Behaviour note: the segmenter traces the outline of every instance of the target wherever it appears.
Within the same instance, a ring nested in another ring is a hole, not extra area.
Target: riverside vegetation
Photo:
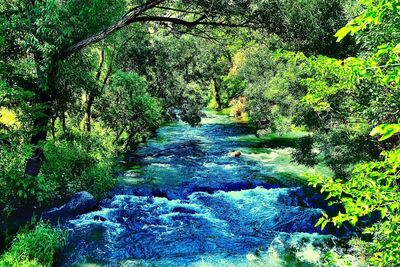
[[[3,255],[0,260],[0,266],[53,266],[57,250],[67,243],[68,235],[59,227],[37,219],[17,233],[8,231],[6,221],[22,213],[32,215],[64,202],[76,192],[87,191],[100,200],[115,187],[119,160],[124,153],[135,150],[156,133],[160,126],[180,120],[194,127],[199,127],[205,107],[240,118],[245,121],[254,135],[261,140],[272,133],[296,135],[295,149],[291,152],[292,162],[312,168],[324,163],[332,171],[331,175],[306,172],[302,177],[332,204],[340,204],[337,213],[323,213],[314,227],[354,227],[359,230],[358,236],[349,243],[361,250],[366,264],[377,266],[397,266],[400,262],[400,197],[398,183],[400,163],[400,89],[400,2],[396,0],[323,0],[226,1],[104,0],[89,1],[69,0],[9,0],[0,3],[0,212],[4,225],[2,229]],[[322,265],[337,266],[341,256],[332,251],[326,252]]]

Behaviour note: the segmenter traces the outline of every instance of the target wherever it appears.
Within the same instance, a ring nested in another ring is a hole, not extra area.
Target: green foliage
[[[376,266],[397,266],[400,261],[400,204],[398,181],[400,166],[400,153],[397,135],[400,131],[400,125],[394,123],[398,114],[399,100],[399,54],[397,49],[400,38],[395,34],[400,28],[399,18],[400,10],[399,1],[359,1],[365,10],[343,28],[337,32],[336,36],[339,41],[349,34],[357,34],[356,38],[363,43],[366,50],[361,57],[342,60],[319,58],[313,59],[310,64],[315,64],[313,75],[306,81],[308,92],[303,101],[312,107],[318,114],[334,114],[335,119],[329,121],[341,123],[357,120],[361,121],[358,127],[352,126],[353,131],[364,134],[361,125],[366,124],[371,136],[381,135],[379,141],[383,142],[378,151],[382,150],[380,160],[359,163],[355,165],[350,178],[336,179],[319,175],[315,176],[308,176],[311,185],[321,187],[321,192],[328,192],[327,198],[344,206],[345,212],[331,218],[326,214],[318,221],[317,226],[325,227],[329,222],[339,227],[345,222],[362,227],[365,234],[373,235],[373,242],[367,244],[370,262]],[[380,220],[367,228],[363,220],[375,212],[380,212]],[[360,158],[365,160],[369,157],[364,156]],[[380,124],[372,129],[372,125]]]
[[[231,74],[229,74],[223,78],[222,85],[221,99],[224,105],[224,106],[228,106],[231,99],[238,96],[243,93],[246,87],[246,81],[242,79],[236,75],[229,73]]]
[[[114,185],[113,173],[114,159],[119,147],[134,148],[149,137],[163,122],[179,118],[193,125],[199,124],[202,110],[211,95],[215,97],[217,108],[224,108],[235,102],[232,112],[242,114],[244,104],[254,126],[268,132],[287,132],[298,126],[311,134],[301,139],[293,156],[297,163],[314,166],[321,159],[334,170],[336,178],[310,177],[311,182],[329,192],[332,199],[341,199],[347,211],[333,218],[325,217],[318,222],[324,227],[329,221],[339,225],[346,221],[356,224],[359,217],[380,211],[384,220],[367,230],[375,235],[376,241],[371,247],[373,263],[383,262],[389,266],[399,259],[397,189],[399,124],[395,124],[399,116],[400,98],[400,10],[398,1],[391,0],[229,1],[163,1],[164,8],[152,8],[131,21],[141,22],[103,39],[107,31],[93,44],[70,55],[65,50],[113,24],[126,12],[137,11],[134,7],[145,2],[117,0],[21,1],[10,0],[0,4],[0,206],[7,213],[24,205],[47,205],[57,198],[65,197],[84,189],[99,197]],[[206,23],[210,21],[255,26],[253,31],[245,29],[213,30],[205,25],[190,27],[164,21],[154,23],[160,16],[163,20],[176,19]],[[31,177],[24,174],[27,159],[33,154],[38,158],[43,150],[45,159],[39,175]],[[47,266],[52,263],[38,255],[17,258],[19,266]],[[15,256],[10,252],[3,259],[3,264],[16,265]],[[25,246],[35,238],[26,233],[17,241]],[[38,225],[38,234],[47,229],[45,225]],[[339,30],[349,16],[353,19]],[[299,50],[303,52],[289,52],[278,49]],[[372,136],[381,135],[380,143]],[[141,23],[148,18],[152,23]]]
[[[37,205],[47,206],[51,205],[51,201],[71,195],[76,192],[86,190],[99,197],[113,187],[115,182],[113,175],[115,148],[113,144],[113,136],[108,132],[96,126],[94,130],[91,134],[89,134],[78,131],[74,134],[72,140],[67,140],[63,139],[55,142],[48,142],[44,144],[44,148],[46,156],[41,173],[37,176],[33,177],[24,177],[25,160],[32,154],[30,145],[18,144],[0,144],[0,204],[3,213],[8,214],[14,210],[24,205],[32,206]]]
[[[321,192],[329,192],[327,199],[342,203],[345,209],[345,213],[340,213],[336,216],[330,218],[326,215],[319,220],[316,226],[323,228],[330,222],[339,227],[345,222],[349,222],[354,225],[356,225],[360,217],[369,216],[374,212],[379,211],[381,215],[381,221],[371,226],[364,229],[364,233],[374,235],[373,243],[369,245],[369,249],[372,254],[370,260],[374,265],[381,266],[396,266],[400,259],[400,241],[398,238],[400,234],[400,199],[397,182],[399,170],[400,158],[400,150],[382,152],[383,160],[379,161],[357,164],[353,170],[351,178],[347,181],[319,176],[308,176],[310,183],[315,186],[318,185],[322,186]]]
[[[97,108],[104,123],[116,133],[117,141],[126,142],[126,145],[133,147],[146,140],[162,122],[160,103],[147,92],[147,83],[144,78],[140,77],[137,73],[118,71],[111,77],[111,83],[104,95],[102,95]],[[127,138],[124,140],[119,140],[123,132],[127,132]]]
[[[5,267],[18,267],[22,266],[27,267],[49,267],[53,266],[55,256],[57,249],[63,246],[66,241],[66,233],[47,224],[40,221],[34,228],[33,230],[25,229],[21,230],[15,237],[11,247],[0,259],[0,266]]]
[[[317,161],[317,155],[315,151],[313,149],[314,140],[312,136],[308,135],[307,136],[299,138],[296,145],[297,149],[292,153],[293,159],[296,162],[303,165],[313,167],[311,166],[315,166],[318,162]]]
[[[44,184],[49,185],[53,184],[53,189],[51,198],[46,198],[47,202],[57,197],[61,198],[83,190],[88,191],[98,198],[114,186],[115,182],[113,175],[115,148],[113,144],[113,136],[105,130],[97,126],[90,134],[78,131],[74,134],[72,140],[62,140],[54,142],[47,142],[44,146],[46,157],[41,174],[37,177],[42,177]]]
[[[400,132],[400,125],[399,123],[397,124],[383,124],[379,125],[372,130],[370,134],[372,136],[379,135],[377,134],[381,135],[379,141],[383,141],[390,138],[394,135]]]
[[[325,214],[316,224],[324,228],[328,222],[340,227],[345,222],[349,222],[354,225],[363,225],[359,220],[376,212],[380,213],[381,220],[369,227],[364,228],[364,233],[373,235],[373,242],[368,247],[371,264],[378,266],[396,266],[400,260],[399,240],[400,232],[400,213],[398,180],[400,156],[400,152],[395,136],[400,130],[400,125],[393,123],[398,112],[399,61],[397,48],[400,36],[391,34],[400,29],[399,18],[400,10],[398,1],[360,1],[365,10],[343,28],[337,32],[336,36],[339,41],[349,34],[357,34],[357,38],[364,43],[367,50],[363,57],[351,58],[341,61],[331,59],[317,58],[314,75],[306,81],[309,89],[304,101],[313,107],[316,112],[330,114],[335,111],[341,124],[345,120],[358,118],[370,125],[381,124],[371,130],[370,136],[381,135],[379,141],[385,141],[381,155],[382,160],[359,163],[355,166],[349,179],[334,179],[329,177],[315,176],[308,176],[311,185],[322,187],[321,192],[327,191],[329,199],[342,204],[346,212],[330,218]],[[388,34],[394,38],[384,38]]]
[[[186,35],[182,36],[171,36],[161,37],[164,31],[160,30],[160,36],[150,39],[151,35],[139,27],[137,31],[132,33],[135,41],[127,44],[128,49],[123,50],[119,58],[119,67],[126,72],[134,71],[146,79],[148,87],[148,93],[153,97],[157,98],[162,108],[164,120],[176,119],[178,115],[185,121],[192,125],[198,124],[201,116],[201,110],[204,106],[206,102],[205,97],[209,85],[212,79],[213,72],[211,68],[215,62],[211,53],[214,46],[208,45],[205,40],[196,39]]]
[[[300,50],[308,55],[315,54],[321,54],[336,57],[341,57],[346,56],[353,51],[351,39],[346,43],[335,43],[334,33],[339,29],[347,22],[346,9],[347,0],[311,0],[305,1],[279,0],[277,1],[256,1],[252,4],[256,7],[254,18],[268,24],[268,34],[275,33],[283,41],[283,48],[290,50]]]
[[[40,178],[22,179],[24,171],[24,163],[31,153],[31,147],[14,144],[8,145],[0,144],[0,204],[3,212],[10,213],[16,204],[16,199],[26,199],[33,194],[37,193],[42,196],[47,195],[46,191],[39,187],[40,181],[39,183]]]
[[[289,61],[278,53],[275,54],[266,47],[254,47],[247,52],[244,62],[239,66],[238,73],[239,78],[245,81],[246,85],[244,92],[247,101],[246,108],[249,114],[251,122],[255,124],[258,128],[268,129],[270,131],[284,132],[289,131],[297,115],[302,109],[300,99],[304,93],[304,89],[300,82],[303,75],[304,60],[300,58]]]

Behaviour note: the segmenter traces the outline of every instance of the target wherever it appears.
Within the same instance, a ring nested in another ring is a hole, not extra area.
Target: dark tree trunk
[[[35,132],[31,138],[30,143],[34,148],[32,156],[27,160],[25,170],[25,175],[33,176],[37,176],[39,174],[43,160],[44,160],[44,154],[43,149],[40,145],[41,142],[46,141],[48,126],[51,116],[51,110],[50,106],[46,106],[44,111],[42,115],[35,119],[33,125]]]
[[[128,148],[130,147],[132,140],[132,139],[134,135],[134,133],[130,133],[126,141],[125,142],[124,146]]]
[[[214,77],[213,79],[215,92],[215,98],[217,106],[216,109],[220,110],[222,106],[220,96],[220,85],[218,80],[219,79]]]
[[[86,131],[90,133],[91,131],[91,122],[92,112],[92,108],[94,101],[94,97],[99,93],[99,89],[95,88],[97,89],[93,89],[86,94],[86,121],[85,123],[86,127]],[[105,58],[104,55],[104,48],[102,48],[101,53],[100,63],[95,77],[97,82],[100,80],[101,73],[104,63]],[[98,86],[100,85],[95,85]],[[93,92],[96,91],[98,92]]]
[[[35,58],[39,83],[36,102],[44,107],[40,114],[34,119],[33,126],[34,133],[31,138],[30,143],[34,149],[32,156],[26,161],[25,171],[25,175],[32,176],[37,176],[40,172],[44,157],[44,152],[40,143],[46,141],[49,124],[51,120],[53,111],[52,108],[52,100],[56,87],[56,79],[58,68],[57,69],[58,62],[55,56],[51,62],[51,66],[46,74],[40,70],[40,64],[42,63],[42,59],[39,54],[34,54]]]
[[[51,118],[51,129],[53,141],[54,143],[56,140],[56,134],[55,123],[57,119],[58,115],[58,110],[55,115]]]
[[[64,135],[66,131],[66,124],[65,111],[62,111],[61,115],[62,127],[62,128]]]
[[[66,112],[68,108],[65,102],[61,105],[60,112],[60,119],[61,121],[63,134],[67,133],[66,132]],[[63,92],[68,92],[68,85],[66,81],[64,81],[63,84]]]
[[[91,113],[93,102],[93,94],[89,92],[86,97],[86,121],[85,123],[86,127],[85,127],[87,132],[91,132],[91,118],[92,114]]]
[[[30,144],[34,146],[35,148],[33,152],[33,155],[27,160],[25,170],[25,175],[33,176],[37,176],[39,173],[41,168],[42,162],[44,159],[44,153],[42,148],[37,145],[42,141],[46,140],[47,132],[46,130],[41,130],[37,132],[39,133],[34,134],[31,139]],[[46,120],[36,120],[34,124],[34,127],[46,127],[47,129],[47,122],[44,121]]]

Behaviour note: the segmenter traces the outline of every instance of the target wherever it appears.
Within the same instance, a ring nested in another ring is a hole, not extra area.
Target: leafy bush
[[[26,159],[31,155],[31,147],[26,145],[18,144],[12,144],[8,145],[4,144],[0,144],[0,203],[1,211],[7,214],[24,202],[28,200],[32,203],[39,203],[48,199],[54,196],[54,191],[56,187],[55,183],[50,180],[46,182],[44,176],[30,177],[24,177],[24,168]]]
[[[224,107],[228,107],[230,103],[229,103],[232,99],[241,95],[245,89],[246,85],[245,81],[236,75],[231,73],[228,74],[228,75],[223,78],[222,85],[222,89],[224,90],[221,90],[220,95],[221,101]]]
[[[279,51],[274,52],[270,50],[268,46],[260,46],[246,51],[246,58],[238,68],[238,79],[243,80],[246,86],[244,93],[246,100],[246,110],[249,115],[250,121],[258,128],[273,132],[287,132],[292,128],[293,124],[297,124],[297,117],[303,117],[304,108],[300,100],[306,92],[305,87],[301,84],[302,79],[305,74],[305,57],[300,53],[292,53],[289,58],[285,52]]]
[[[25,266],[27,267],[52,266],[57,249],[64,245],[66,241],[66,233],[58,229],[56,229],[45,223],[39,222],[32,231],[25,229],[21,230],[15,237],[11,247],[0,259],[0,267],[18,267]]]
[[[307,135],[307,136],[299,138],[299,139],[296,143],[296,149],[292,152],[293,160],[294,161],[300,164],[311,167],[316,165],[318,163],[316,158],[317,156],[315,151],[313,151],[313,145],[314,141],[312,136],[311,135]]]
[[[83,132],[77,131],[73,135],[72,140],[61,140],[54,143],[50,142],[46,143],[44,147],[46,158],[40,176],[44,177],[47,183],[54,183],[56,186],[56,194],[62,197],[83,190],[88,191],[97,197],[99,197],[114,186],[113,172],[115,148],[112,143],[112,136],[105,130],[95,126],[93,130],[90,134]]]
[[[146,80],[134,72],[129,72],[117,71],[111,78],[111,83],[108,89],[102,97],[99,102],[98,108],[102,117],[104,124],[115,132],[118,141],[128,146],[133,147],[146,140],[155,129],[161,124],[162,118],[161,107],[159,101],[157,100],[148,93]]]
[[[400,170],[400,149],[382,152],[382,160],[357,164],[354,169],[351,178],[347,180],[324,177],[320,175],[309,175],[308,179],[311,185],[316,186],[321,186],[321,192],[328,192],[327,199],[333,200],[342,204],[345,209],[344,213],[339,212],[337,216],[330,218],[324,213],[324,217],[320,218],[317,224],[324,228],[328,223],[332,223],[336,226],[340,227],[344,222],[349,222],[354,225],[363,226],[363,223],[358,221],[375,212],[380,212],[381,221],[365,228],[363,233],[373,235],[373,242],[368,245],[368,249],[371,254],[370,262],[377,266],[396,266],[400,261],[400,198],[398,182]],[[383,139],[388,139],[400,131],[400,124],[385,125],[375,128],[372,134],[381,134]]]
[[[82,132],[76,128],[67,141],[65,138],[54,142],[49,141],[44,144],[45,158],[40,174],[36,177],[24,176],[24,169],[26,160],[31,154],[31,146],[22,144],[0,144],[0,203],[1,211],[6,215],[18,208],[26,204],[48,206],[53,200],[71,195],[76,192],[84,190],[88,191],[97,197],[99,197],[114,186],[115,180],[113,176],[113,172],[115,149],[114,145],[112,144],[113,136],[105,130],[97,126],[90,134]]]
[[[315,175],[308,176],[311,185],[321,187],[321,191],[327,191],[327,198],[342,204],[345,210],[332,218],[326,214],[316,223],[323,228],[330,222],[339,227],[345,222],[361,227],[364,233],[373,237],[371,242],[366,244],[370,262],[375,266],[398,266],[400,259],[400,198],[398,181],[400,170],[400,157],[399,140],[400,124],[393,123],[398,115],[399,84],[400,80],[399,54],[400,50],[399,37],[385,38],[400,29],[400,2],[389,0],[380,1],[359,1],[364,10],[361,14],[352,20],[335,34],[339,41],[350,34],[356,36],[366,51],[362,56],[343,60],[317,58],[314,62],[314,75],[307,81],[308,93],[304,99],[306,103],[311,105],[322,116],[326,115],[336,117],[336,123],[358,125],[367,124],[369,128],[377,124],[382,124],[372,130],[371,135],[381,134],[380,141],[384,141],[380,148],[382,152],[380,160],[358,163],[354,168],[350,178],[344,177],[337,179]],[[380,220],[372,225],[366,219],[373,214],[380,214]],[[331,127],[333,123],[324,123]]]

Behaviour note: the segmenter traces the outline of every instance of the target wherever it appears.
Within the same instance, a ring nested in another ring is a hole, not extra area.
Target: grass
[[[62,247],[65,243],[67,238],[66,233],[59,229],[55,228],[48,224],[40,221],[34,228],[35,229],[29,231],[27,227],[21,230],[16,236],[10,248],[0,259],[0,267],[50,267],[53,265],[56,252],[58,248]]]
[[[215,112],[219,115],[224,115],[229,116],[231,113],[232,108],[230,107],[226,108],[220,110],[218,110]]]

